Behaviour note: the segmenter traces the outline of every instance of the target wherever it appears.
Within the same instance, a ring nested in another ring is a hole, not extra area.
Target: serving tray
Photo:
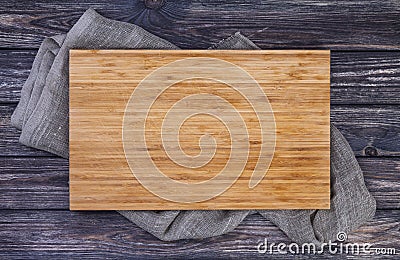
[[[89,50],[70,50],[70,210],[129,210],[250,209],[328,209],[330,200],[330,53],[326,50]]]

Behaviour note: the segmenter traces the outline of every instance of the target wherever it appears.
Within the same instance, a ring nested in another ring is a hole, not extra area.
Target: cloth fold
[[[216,210],[210,211],[118,211],[126,218],[160,239],[169,241],[173,240],[211,237],[232,231],[246,216],[257,212],[274,223],[294,241],[298,243],[313,242],[317,244],[336,239],[337,232],[350,232],[374,216],[376,205],[375,201],[366,188],[361,170],[348,142],[332,124],[331,129],[331,189],[332,197],[330,210],[281,210],[241,211]],[[70,48],[85,49],[179,49],[175,45],[148,32],[136,25],[112,20],[102,16],[92,9],[88,9],[67,34],[46,38],[43,42],[33,63],[31,72],[21,91],[21,99],[11,118],[12,125],[22,130],[20,142],[28,146],[43,150],[68,158],[68,54]],[[260,49],[253,43],[238,32],[230,37],[214,45],[209,49]]]

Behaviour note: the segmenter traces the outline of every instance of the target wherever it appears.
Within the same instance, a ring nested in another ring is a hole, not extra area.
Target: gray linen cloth
[[[376,207],[375,201],[366,188],[361,170],[348,143],[338,130],[332,124],[331,129],[331,210],[271,210],[249,211],[218,210],[210,211],[118,211],[126,218],[160,239],[168,241],[172,240],[211,237],[232,231],[246,216],[257,212],[274,223],[294,241],[298,243],[313,242],[317,244],[335,239],[338,232],[350,232],[374,216]],[[175,45],[154,35],[135,25],[105,18],[92,9],[88,9],[67,34],[45,39],[38,52],[30,74],[21,91],[21,99],[11,119],[13,125],[22,130],[20,142],[28,146],[43,150],[68,158],[68,54],[70,48],[83,49],[179,49]],[[211,47],[213,49],[259,49],[256,45],[239,33],[237,33]]]

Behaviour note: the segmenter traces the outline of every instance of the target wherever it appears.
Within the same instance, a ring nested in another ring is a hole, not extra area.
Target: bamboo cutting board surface
[[[223,209],[328,209],[330,204],[330,52],[323,50],[277,50],[263,51],[236,50],[232,51],[178,50],[70,50],[70,210],[116,210]]]

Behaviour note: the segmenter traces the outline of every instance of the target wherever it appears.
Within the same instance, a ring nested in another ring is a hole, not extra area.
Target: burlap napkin
[[[135,25],[108,19],[89,8],[67,34],[45,39],[39,50],[30,74],[21,91],[21,99],[11,119],[12,125],[23,130],[19,141],[25,145],[50,152],[68,159],[68,53],[70,48],[83,49],[179,49],[174,45],[152,34]],[[294,241],[299,243],[308,242],[320,243],[324,241],[335,240],[337,232],[350,232],[374,216],[376,206],[375,201],[366,188],[361,170],[348,143],[336,128],[332,124],[331,131],[331,210],[271,210],[257,211],[262,215],[274,223]],[[123,216],[162,240],[172,240],[194,238],[204,238],[223,234],[232,230],[249,214],[258,213],[254,211],[237,211],[217,210],[215,211],[119,211]],[[215,49],[259,49],[256,45],[239,33],[232,36],[211,47]]]

